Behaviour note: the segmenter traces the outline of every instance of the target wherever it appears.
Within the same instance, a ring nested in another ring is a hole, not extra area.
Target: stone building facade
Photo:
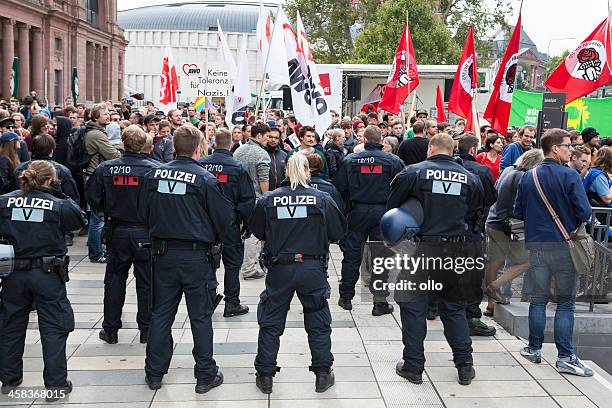
[[[39,98],[46,99],[50,105],[61,105],[65,97],[70,96],[72,68],[77,66],[79,81],[79,102],[91,103],[109,99],[117,100],[123,96],[124,79],[124,57],[127,44],[123,31],[117,24],[117,0],[0,0],[0,97],[10,98],[10,79],[13,57],[19,57],[19,97],[24,96],[35,90]]]

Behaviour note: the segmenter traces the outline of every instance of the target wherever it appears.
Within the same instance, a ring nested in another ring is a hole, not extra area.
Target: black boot
[[[109,344],[117,344],[118,342],[118,336],[117,332],[110,332],[103,329],[99,332],[99,338]]]
[[[389,314],[393,312],[393,306],[386,302],[377,302],[376,304],[375,302],[372,311],[372,315],[375,316],[381,316],[387,314]]]
[[[469,325],[470,336],[493,336],[497,333],[495,327],[487,325],[478,318],[472,318],[467,320]]]
[[[335,383],[335,376],[332,369],[327,370],[323,370],[316,372],[315,390],[317,393],[321,393],[332,387]]]
[[[257,374],[256,377],[256,385],[262,393],[267,394],[271,394],[273,389],[273,376],[267,375],[263,375]]]
[[[5,395],[9,394],[10,392],[11,391],[15,389],[20,385],[21,385],[23,381],[23,377],[12,383],[6,385],[2,385],[1,389],[1,393]]]
[[[148,341],[148,329],[147,331],[141,330],[139,340],[140,344],[146,344]]]
[[[145,381],[148,386],[149,389],[152,390],[157,390],[161,388],[162,387],[161,382],[161,378],[160,380],[156,380],[152,379],[147,375],[145,377]]]
[[[224,378],[223,373],[219,370],[218,370],[213,381],[209,383],[205,384],[197,384],[195,388],[195,392],[199,394],[203,394],[208,392],[209,391],[213,388],[217,387],[223,384]]]
[[[410,382],[416,384],[422,384],[423,380],[422,379],[422,373],[418,373],[405,370],[404,368],[404,364],[403,360],[400,360],[396,365],[396,373],[400,376],[406,379]]]
[[[226,317],[232,317],[236,316],[243,315],[249,312],[249,310],[248,306],[245,306],[238,303],[225,303],[225,306],[223,316]]]
[[[469,385],[471,382],[475,377],[475,371],[472,365],[465,365],[457,367],[458,373],[458,380],[459,384],[464,385]]]
[[[62,387],[48,387],[47,390],[48,393],[46,397],[46,402],[54,402],[64,398],[72,392],[73,386],[70,380],[67,380],[65,385]]]
[[[352,310],[352,301],[349,299],[344,298],[340,297],[338,303],[338,305],[344,309],[345,310]]]

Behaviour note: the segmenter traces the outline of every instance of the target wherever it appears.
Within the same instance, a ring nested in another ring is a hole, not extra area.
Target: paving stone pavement
[[[135,323],[136,309],[135,280],[130,276],[123,317],[124,327],[119,333],[119,345],[108,345],[97,339],[103,316],[103,281],[105,266],[88,262],[85,238],[78,238],[70,249],[72,260],[68,294],[75,312],[76,329],[69,337],[67,345],[69,376],[75,387],[69,397],[48,406],[119,408],[171,407],[182,408],[200,407],[307,408],[330,407],[370,408],[429,407],[468,408],[481,407],[508,408],[551,407],[574,408],[612,407],[612,376],[595,366],[597,374],[592,378],[579,378],[560,374],[554,369],[555,355],[554,345],[546,344],[544,350],[545,361],[538,365],[527,362],[517,353],[526,341],[512,336],[490,319],[484,321],[497,327],[495,338],[473,338],[476,377],[471,386],[458,386],[449,346],[444,339],[442,323],[438,320],[429,322],[425,349],[427,361],[423,385],[414,385],[397,376],[394,370],[402,351],[399,311],[380,317],[372,317],[370,301],[356,297],[352,313],[337,307],[337,291],[342,255],[337,246],[333,246],[329,269],[332,296],[330,304],[333,319],[332,350],[335,356],[336,385],[322,395],[314,392],[314,375],[308,371],[310,358],[301,309],[297,297],[293,300],[278,360],[282,370],[275,378],[274,391],[268,398],[256,389],[253,363],[257,348],[258,325],[256,319],[257,301],[264,284],[263,280],[241,282],[241,300],[251,308],[250,314],[233,318],[222,318],[222,306],[214,314],[215,357],[224,374],[225,384],[201,396],[194,392],[192,336],[184,300],[180,307],[173,328],[174,354],[169,373],[164,379],[163,388],[157,391],[149,391],[144,382],[144,362],[145,346],[138,343],[138,331]],[[43,366],[36,314],[32,312],[27,333],[24,360],[24,387],[41,387]],[[12,399],[0,394],[0,406],[46,406],[42,399]],[[223,274],[221,269],[218,274],[221,290]]]

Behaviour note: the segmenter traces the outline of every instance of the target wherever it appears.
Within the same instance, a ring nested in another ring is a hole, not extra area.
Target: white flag
[[[246,49],[246,39],[244,36],[239,55],[239,61],[237,69],[236,77],[232,82],[232,89],[230,97],[230,104],[227,109],[226,122],[230,128],[238,124],[246,124],[245,108],[252,100],[249,76],[249,67]]]
[[[331,115],[329,109],[313,58],[306,34],[298,13],[298,37],[291,27],[281,7],[277,15],[277,21],[283,28],[287,57],[288,69],[294,114],[299,122],[303,125],[314,126],[318,134],[322,136],[325,131],[331,124]]]
[[[277,18],[275,24],[272,26],[272,20],[267,9],[264,8],[262,3],[260,3],[260,10],[257,28],[257,36],[258,46],[261,51],[262,63],[264,71],[268,76],[270,86],[276,88],[285,85],[289,85],[289,77],[287,67],[277,61],[287,61],[285,46],[283,35],[282,19]]]
[[[227,68],[232,81],[235,81],[237,74],[237,68],[236,63],[228,45],[228,44],[218,20],[217,21],[218,33],[217,38],[218,42],[219,60],[222,61]]]

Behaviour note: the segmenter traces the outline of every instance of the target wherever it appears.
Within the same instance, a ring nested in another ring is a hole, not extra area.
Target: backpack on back
[[[67,146],[67,165],[74,173],[79,173],[86,169],[91,160],[91,156],[87,152],[85,144],[86,132],[86,126],[81,126],[77,131],[69,136]]]

